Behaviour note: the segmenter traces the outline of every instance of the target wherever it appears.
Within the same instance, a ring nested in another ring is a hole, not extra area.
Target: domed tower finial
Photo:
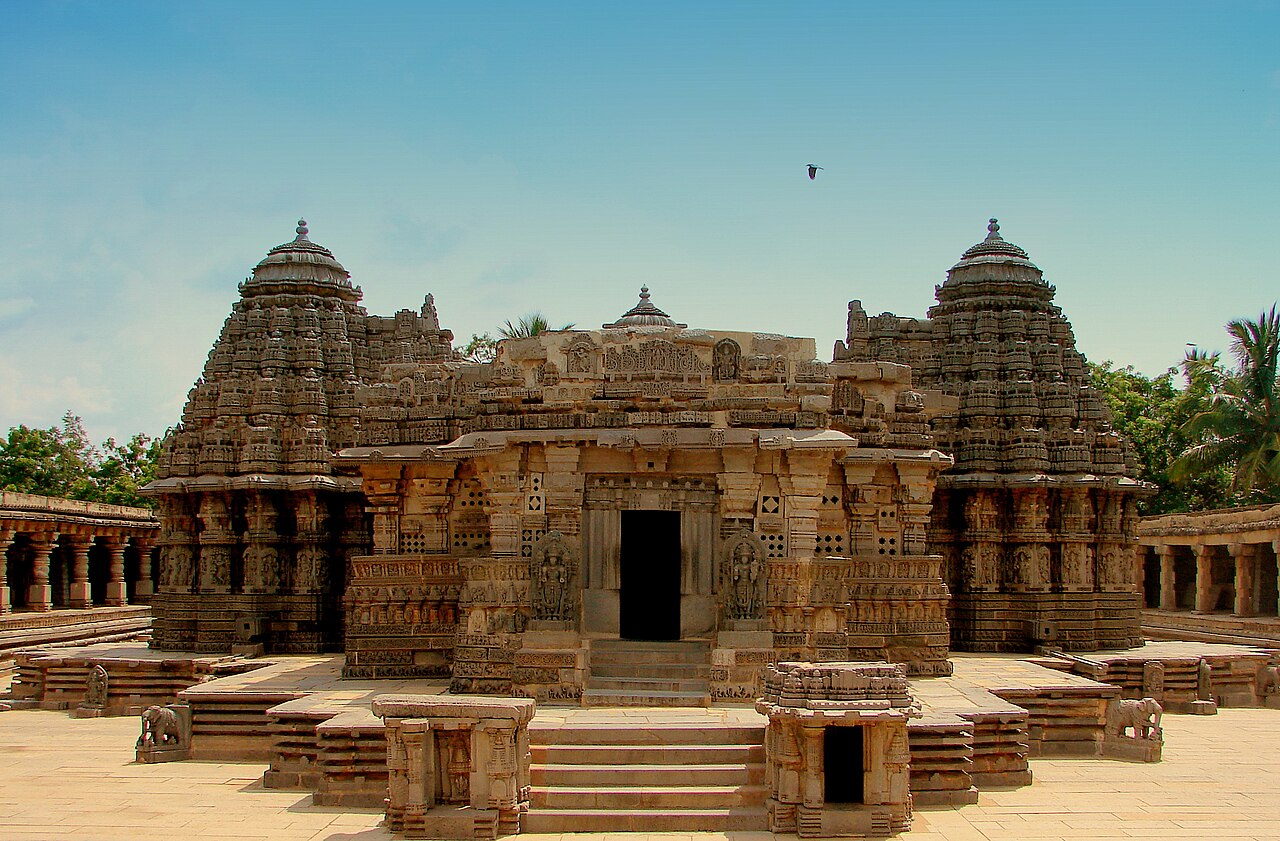
[[[296,229],[296,236],[295,241],[299,241],[308,240],[308,236],[309,230],[305,219],[300,218],[298,221],[298,226]]]
[[[998,239],[1002,239],[999,233],[1000,226],[999,226],[997,218],[993,217],[989,220],[987,240]]]
[[[639,298],[643,301],[648,301],[651,296],[649,290],[647,286],[642,286],[640,291]]]

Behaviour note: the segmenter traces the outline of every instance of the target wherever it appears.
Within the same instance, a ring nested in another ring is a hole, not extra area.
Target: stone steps
[[[588,707],[708,707],[711,702],[709,683],[710,661],[710,643],[702,640],[665,641],[592,640],[588,657],[588,674],[581,704]]]
[[[625,811],[609,809],[532,809],[522,819],[522,831],[535,833],[596,832],[700,832],[766,831],[767,817],[764,806],[752,807],[671,810],[667,809],[632,809]]]
[[[727,787],[758,785],[763,782],[763,765],[731,764],[700,765],[668,763],[658,764],[626,764],[614,763],[594,765],[552,765],[535,763],[531,765],[531,782],[537,786],[560,787],[599,787],[606,785],[611,788],[644,785],[694,787],[698,786]]]
[[[543,833],[661,831],[759,831],[767,828],[763,727],[732,723],[683,712],[679,721],[644,724],[619,715],[617,722],[595,722],[531,728],[531,808],[522,823],[523,831]]]
[[[763,763],[765,758],[764,749],[761,744],[684,745],[680,751],[673,751],[666,745],[613,744],[545,744],[531,745],[531,754],[534,765],[612,765],[625,764],[648,765],[669,765],[683,767],[682,763],[691,761],[695,765],[744,765],[750,763]]]

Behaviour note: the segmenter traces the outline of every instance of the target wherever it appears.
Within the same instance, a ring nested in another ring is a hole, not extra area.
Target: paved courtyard
[[[138,727],[135,718],[74,719],[59,711],[10,711],[0,713],[0,840],[9,841],[76,839],[99,841],[166,841],[179,838],[206,841],[372,841],[394,837],[380,827],[381,813],[312,807],[305,792],[265,790],[260,785],[261,765],[195,762],[143,765],[133,763],[132,746]],[[927,841],[985,841],[1031,839],[1277,839],[1280,829],[1280,710],[1227,709],[1212,717],[1166,716],[1164,763],[1149,765],[1103,760],[1033,760],[1035,783],[1026,788],[982,793],[980,803],[957,810],[917,811],[914,831],[899,837]],[[733,841],[765,841],[767,833],[728,833]],[[662,834],[663,839],[686,839],[692,836]],[[530,841],[544,841],[552,836],[529,836]]]

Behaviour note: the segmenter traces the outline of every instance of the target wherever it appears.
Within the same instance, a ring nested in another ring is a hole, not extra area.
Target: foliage
[[[492,362],[497,352],[498,339],[494,338],[489,332],[479,335],[473,334],[469,342],[459,351],[464,361],[479,363],[485,363]]]
[[[1231,493],[1238,503],[1280,502],[1280,313],[1274,304],[1269,312],[1263,312],[1257,320],[1237,319],[1225,325],[1231,339],[1230,352],[1235,365],[1226,368],[1217,355],[1189,354],[1185,367],[1203,380],[1206,401],[1182,428],[1194,441],[1171,467],[1171,478],[1180,482],[1209,470],[1229,469]]]
[[[7,438],[0,440],[0,489],[19,492],[124,505],[151,507],[153,503],[139,494],[139,489],[154,477],[160,442],[142,434],[134,435],[127,443],[119,444],[110,438],[99,448],[91,444],[79,417],[67,412],[59,424],[43,430],[20,425],[9,429]]]
[[[557,328],[551,327],[547,318],[540,312],[535,311],[522,316],[514,323],[508,319],[499,330],[500,337],[507,339],[526,338],[538,335],[538,333],[572,329],[573,323],[566,324]]]
[[[485,363],[492,362],[496,357],[499,342],[504,339],[515,339],[532,337],[544,332],[573,329],[574,323],[569,323],[554,329],[544,314],[535,311],[522,316],[515,322],[508,320],[499,329],[497,338],[487,332],[480,334],[473,334],[470,340],[459,352],[462,358],[467,362]]]
[[[1178,369],[1171,368],[1157,377],[1147,377],[1130,366],[1116,369],[1110,361],[1098,365],[1090,363],[1091,380],[1111,408],[1113,425],[1133,445],[1137,462],[1137,478],[1159,486],[1156,494],[1139,502],[1142,513],[1153,514],[1221,507],[1234,504],[1230,489],[1230,476],[1226,468],[1204,469],[1176,484],[1170,477],[1170,465],[1196,441],[1184,428],[1188,420],[1204,408],[1207,393],[1206,370],[1184,364],[1180,378]]]

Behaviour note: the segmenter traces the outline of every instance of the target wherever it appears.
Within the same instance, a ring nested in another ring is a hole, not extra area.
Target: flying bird
[[[816,176],[817,171],[823,169],[823,167],[815,165],[811,163],[807,165],[808,172],[808,176],[810,180],[814,180]]]

